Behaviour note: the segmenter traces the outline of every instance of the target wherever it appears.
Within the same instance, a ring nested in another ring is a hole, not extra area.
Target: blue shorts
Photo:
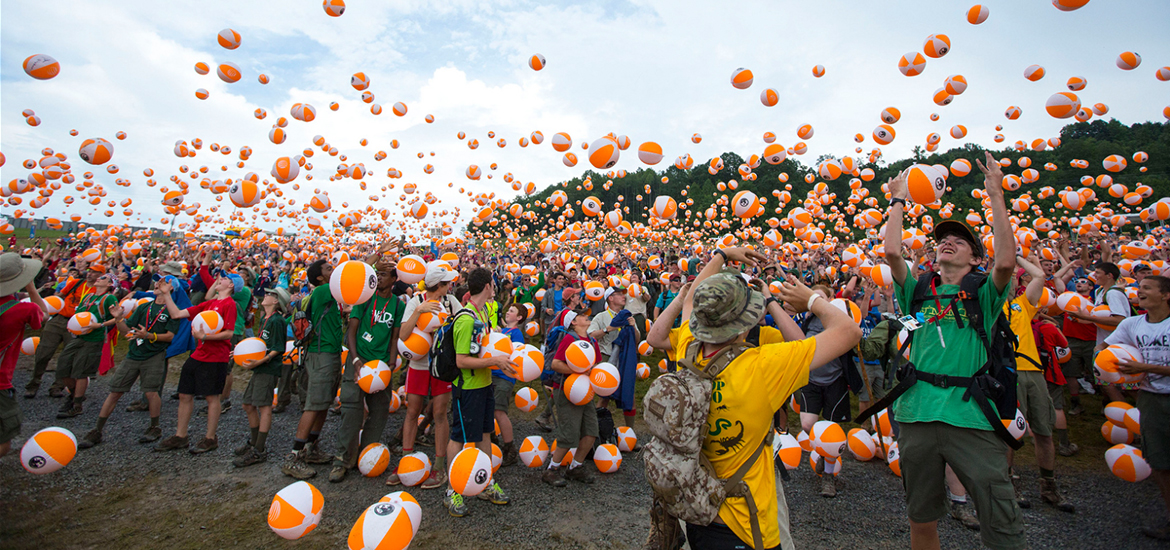
[[[456,388],[452,391],[453,398],[451,407],[450,440],[462,444],[470,442],[475,443],[482,442],[484,435],[494,433],[494,416],[495,402],[492,385],[481,388],[469,390]]]

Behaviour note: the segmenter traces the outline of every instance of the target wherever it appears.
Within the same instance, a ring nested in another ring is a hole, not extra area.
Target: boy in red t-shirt
[[[591,484],[596,480],[584,466],[587,454],[600,434],[596,409],[592,400],[581,405],[575,405],[569,401],[564,391],[554,391],[553,399],[558,422],[555,434],[557,449],[550,458],[548,470],[542,475],[542,481],[556,487],[566,486],[566,479]],[[566,353],[570,345],[579,340],[586,341],[597,351],[599,342],[589,336],[588,329],[591,321],[585,309],[576,312],[568,311],[563,314],[568,323],[568,331],[561,340],[552,362],[552,368],[561,379],[573,373],[566,360]],[[569,449],[575,447],[577,452],[569,459],[568,468],[554,466],[563,460]]]
[[[237,317],[236,305],[232,297],[242,280],[230,278],[226,272],[220,272],[206,295],[206,300],[198,305],[185,309],[178,308],[171,299],[171,284],[161,281],[158,286],[158,295],[166,306],[169,313],[175,319],[192,318],[206,311],[215,311],[222,319],[222,328],[214,334],[208,334],[193,322],[191,334],[199,343],[182,367],[178,387],[180,398],[176,434],[160,443],[154,450],[159,452],[188,448],[187,428],[194,408],[194,395],[203,396],[208,404],[207,436],[189,451],[196,454],[212,451],[218,447],[216,431],[221,409],[221,397],[230,368],[231,346],[229,342],[232,337]]]
[[[12,384],[12,378],[24,338],[24,330],[27,325],[35,330],[41,329],[47,306],[39,295],[33,281],[43,265],[39,260],[23,258],[15,253],[5,253],[0,256],[0,458],[9,452],[12,439],[20,434],[21,426],[20,408],[15,399],[15,391]],[[31,303],[21,303],[14,294],[22,289],[28,293]]]

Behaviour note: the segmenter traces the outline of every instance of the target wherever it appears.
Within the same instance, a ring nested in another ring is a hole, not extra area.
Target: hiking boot
[[[546,469],[542,476],[542,481],[554,487],[563,487],[567,485],[565,473],[565,467],[554,467]]]
[[[126,407],[126,412],[141,412],[149,410],[149,404],[145,401],[137,401]]]
[[[1054,478],[1041,478],[1041,495],[1044,502],[1063,512],[1070,513],[1075,513],[1075,506],[1063,498],[1059,491]]]
[[[478,499],[488,501],[497,505],[506,505],[510,503],[510,500],[504,492],[497,482],[493,481],[491,485],[477,496]]]
[[[161,428],[157,426],[153,426],[148,428],[138,439],[138,443],[141,444],[151,443],[157,441],[161,438]]]
[[[835,498],[837,495],[836,482],[836,476],[829,474],[822,474],[820,483],[821,487],[820,495],[825,498]]]
[[[385,484],[388,486],[394,486],[401,485],[401,481],[396,471],[391,471],[387,476]]]
[[[318,444],[315,442],[306,447],[306,451],[304,458],[305,462],[312,465],[329,464],[333,463],[333,457],[321,450]]]
[[[84,436],[83,439],[79,441],[77,447],[80,449],[88,449],[102,442],[102,432],[96,429],[93,429]]]
[[[76,398],[71,401],[71,406],[69,410],[60,412],[57,414],[57,418],[60,419],[72,418],[83,414],[83,398]]]
[[[1056,451],[1059,455],[1066,457],[1070,457],[1076,455],[1079,451],[1079,446],[1073,442],[1068,444],[1058,444]]]
[[[188,449],[189,441],[187,437],[181,437],[174,435],[159,443],[153,450],[156,452],[162,452],[180,449]]]
[[[268,461],[267,460],[268,456],[267,452],[258,451],[249,445],[247,452],[232,461],[233,466],[237,468],[241,468]]]
[[[959,522],[965,527],[972,530],[980,530],[980,525],[979,521],[972,513],[969,506],[964,502],[951,501],[950,512],[951,517]]]
[[[195,447],[191,448],[189,452],[192,454],[200,454],[216,450],[218,447],[217,439],[213,438],[208,438],[204,437]]]
[[[553,431],[554,427],[550,417],[541,416],[536,419],[535,422],[536,425],[539,430],[546,433]]]
[[[49,391],[49,397],[54,398],[58,398],[65,397],[66,393],[64,389],[59,387],[51,387]]]
[[[1031,509],[1031,503],[1023,492],[1021,478],[1017,475],[1012,475],[1011,478],[1014,488],[1018,506],[1023,509]]]
[[[445,472],[438,470],[432,470],[427,478],[421,483],[420,487],[423,489],[430,489],[439,488],[446,484],[447,481]]]
[[[253,446],[249,443],[245,443],[233,451],[233,454],[238,457],[246,455],[249,451],[253,449]]]
[[[1079,403],[1071,408],[1066,412],[1068,415],[1077,416],[1084,412],[1084,408]]]
[[[228,412],[232,407],[232,403],[230,398],[222,401],[221,406],[221,415]]]
[[[565,479],[569,480],[578,481],[587,484],[593,484],[596,480],[595,476],[587,470],[585,464],[582,465],[575,468],[569,468],[565,475]]]
[[[1170,521],[1160,527],[1142,527],[1142,533],[1146,536],[1157,540],[1170,541]]]
[[[32,390],[30,389],[25,392],[23,396],[26,399],[31,399],[35,398],[37,394],[37,390]]]
[[[501,467],[507,467],[516,464],[519,460],[518,455],[518,451],[516,450],[514,442],[508,442],[503,445],[502,454],[503,455]]]
[[[456,517],[464,517],[467,513],[467,508],[463,496],[457,493],[452,490],[448,490],[443,502],[451,516]]]
[[[427,433],[419,433],[416,437],[416,445],[430,447],[435,447],[435,442],[434,435]]]
[[[302,456],[303,452],[297,452],[295,450],[281,467],[282,473],[299,480],[306,480],[315,476],[317,472],[305,462]]]
[[[74,400],[71,396],[70,398],[65,399],[58,409],[58,413],[65,413],[71,410],[73,406]]]
[[[339,465],[335,465],[331,470],[328,478],[329,482],[334,483],[338,483],[344,480],[348,469],[344,466]]]

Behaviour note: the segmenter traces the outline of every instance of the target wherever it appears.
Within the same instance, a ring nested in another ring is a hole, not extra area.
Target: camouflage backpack
[[[642,450],[647,477],[653,492],[656,506],[661,506],[671,522],[675,518],[699,525],[708,525],[715,519],[724,500],[734,497],[746,498],[750,513],[754,548],[761,550],[763,545],[756,504],[743,478],[765,448],[771,446],[771,432],[740,468],[729,478],[716,478],[711,462],[702,454],[713,382],[738,356],[754,346],[742,343],[729,345],[717,352],[702,370],[694,365],[702,344],[695,340],[688,346],[680,363],[685,368],[658,377],[643,398],[643,414],[653,438]]]

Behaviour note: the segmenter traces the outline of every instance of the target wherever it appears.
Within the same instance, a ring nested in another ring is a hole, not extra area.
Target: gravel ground
[[[103,444],[79,453],[70,465],[55,474],[34,477],[20,467],[18,455],[23,439],[50,425],[70,429],[79,438],[92,428],[109,382],[101,377],[91,387],[85,415],[67,420],[54,419],[60,400],[45,397],[48,381],[35,401],[20,399],[24,417],[23,436],[14,441],[14,452],[0,460],[0,548],[100,548],[136,547],[201,548],[343,548],[351,525],[365,507],[390,491],[380,480],[362,478],[353,471],[341,484],[327,482],[328,466],[318,466],[318,476],[310,481],[324,494],[326,506],[319,528],[301,541],[286,542],[269,531],[264,520],[273,494],[292,480],[280,474],[279,463],[291,447],[297,408],[276,416],[269,442],[270,462],[239,470],[231,467],[231,450],[247,436],[246,417],[238,404],[221,419],[219,450],[198,457],[183,452],[155,453],[135,441],[148,422],[146,413],[125,413],[131,393],[124,397],[107,425]],[[500,470],[497,478],[513,500],[511,506],[498,506],[472,499],[468,518],[449,518],[441,504],[441,490],[409,489],[423,507],[423,522],[412,546],[419,548],[612,548],[639,548],[647,533],[650,494],[638,456],[626,456],[620,471],[589,487],[577,483],[558,489],[541,484],[538,473],[518,465]],[[836,500],[820,498],[818,482],[805,462],[785,485],[794,542],[801,548],[904,548],[910,544],[900,481],[882,464],[846,460]],[[1058,464],[1061,486],[1079,511],[1071,516],[1040,505],[1024,512],[1028,542],[1031,548],[1167,548],[1140,535],[1139,526],[1154,523],[1163,509],[1153,483],[1129,484],[1108,474],[1095,444],[1085,466]],[[948,519],[939,522],[943,548],[978,548],[979,536]],[[164,437],[174,431],[177,402],[167,398],[174,387],[178,361],[174,361],[162,415]],[[1033,501],[1038,504],[1038,473],[1029,453],[1021,453],[1020,462]],[[514,414],[517,438],[537,433],[530,415]],[[32,360],[21,357],[14,385],[22,389],[28,378]],[[331,416],[322,439],[331,444],[335,441],[337,416]],[[202,434],[205,420],[197,416],[192,421],[191,434]],[[403,414],[391,415],[390,431],[400,427]],[[237,401],[246,384],[236,381]]]

